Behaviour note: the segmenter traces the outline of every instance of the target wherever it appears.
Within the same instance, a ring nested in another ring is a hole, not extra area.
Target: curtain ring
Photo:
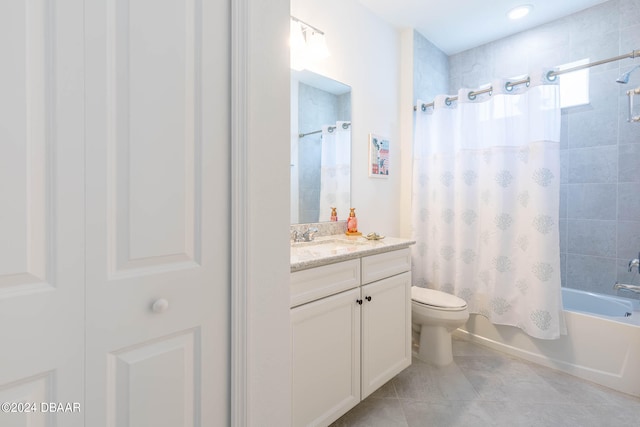
[[[530,87],[531,79],[532,78],[528,77],[526,83],[525,82],[526,87]]]
[[[512,86],[511,82],[506,82],[505,85],[505,89],[507,92],[511,92],[513,89],[513,84]]]
[[[450,106],[452,101],[451,100],[448,96],[445,100],[445,104],[448,106]]]
[[[427,105],[423,103],[422,105],[421,103],[421,110],[424,112],[426,112],[427,108]]]
[[[468,99],[473,101],[474,100],[477,98],[477,95],[472,91],[468,93]]]
[[[342,126],[342,128],[346,130],[347,129],[348,129],[350,124],[346,123],[343,123]]]
[[[557,75],[553,75],[551,74],[555,72],[552,70],[546,74],[547,81],[548,80],[552,82],[556,80],[557,79]]]
[[[329,128],[327,129],[329,133],[332,133],[335,129],[335,127],[333,126],[329,126],[331,127],[327,127]]]

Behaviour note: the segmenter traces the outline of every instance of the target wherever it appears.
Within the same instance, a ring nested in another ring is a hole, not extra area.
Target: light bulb
[[[330,54],[326,44],[325,36],[322,33],[308,30],[307,35],[307,47],[309,51],[309,55],[312,60],[321,60],[327,58]]]
[[[305,40],[300,22],[291,19],[290,24],[290,67],[295,70],[301,70],[305,68],[308,60],[308,55]]]

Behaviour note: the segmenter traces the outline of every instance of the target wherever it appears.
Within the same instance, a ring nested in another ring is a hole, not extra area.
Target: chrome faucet
[[[314,240],[315,235],[318,231],[318,229],[314,227],[309,227],[302,235],[302,240],[306,242],[309,242]]]
[[[314,240],[315,235],[318,231],[318,229],[314,227],[309,227],[307,230],[302,233],[299,232],[295,230],[291,233],[291,237],[293,242],[310,242]]]
[[[640,274],[640,259],[639,259],[637,258],[629,261],[628,268],[629,268],[628,271],[631,272],[634,267],[638,267],[638,271]],[[639,253],[639,258],[640,258],[640,254]]]
[[[640,286],[638,285],[621,284],[616,282],[613,287],[614,290],[621,290],[619,289],[628,290],[636,293],[640,293]]]

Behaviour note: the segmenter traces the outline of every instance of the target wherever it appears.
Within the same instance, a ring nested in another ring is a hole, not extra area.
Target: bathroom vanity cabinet
[[[410,250],[405,248],[293,272],[291,276],[292,366],[292,426],[326,426],[337,419],[405,368],[411,364],[411,296]]]

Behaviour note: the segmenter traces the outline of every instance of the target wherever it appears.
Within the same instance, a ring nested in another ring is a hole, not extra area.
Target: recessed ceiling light
[[[519,19],[524,17],[529,14],[533,7],[532,5],[522,5],[514,8],[510,10],[507,14],[508,17],[513,20]]]

